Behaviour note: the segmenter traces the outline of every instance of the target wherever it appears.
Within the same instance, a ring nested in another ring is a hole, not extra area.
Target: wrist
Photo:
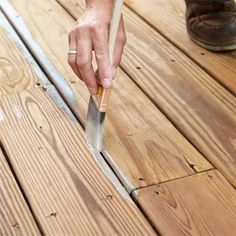
[[[92,12],[99,22],[102,22],[108,25],[110,24],[110,20],[111,20],[114,3],[114,0],[85,0],[86,4],[86,11],[88,12]]]
[[[102,8],[108,10],[112,10],[114,4],[114,0],[85,0],[86,6],[88,8]]]

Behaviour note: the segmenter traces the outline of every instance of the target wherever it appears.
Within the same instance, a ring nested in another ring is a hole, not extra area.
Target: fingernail
[[[111,80],[107,79],[104,79],[101,81],[104,88],[107,88],[111,86]]]

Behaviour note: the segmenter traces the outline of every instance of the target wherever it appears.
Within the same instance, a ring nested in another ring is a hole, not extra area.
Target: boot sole
[[[225,51],[231,51],[236,49],[236,42],[234,42],[234,43],[222,46],[212,45],[206,43],[202,41],[195,36],[192,35],[190,31],[189,33],[188,31],[190,39],[200,46],[211,51],[218,51],[216,52]]]

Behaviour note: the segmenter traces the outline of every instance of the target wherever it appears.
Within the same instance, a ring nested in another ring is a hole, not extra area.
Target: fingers
[[[76,64],[76,54],[71,54],[69,55],[68,56],[68,63],[71,67],[74,73],[81,79],[82,79],[81,75],[78,68]],[[77,43],[76,36],[73,31],[68,35],[69,49],[70,50],[76,50],[77,48]]]
[[[121,60],[122,55],[124,46],[126,41],[126,37],[124,27],[123,18],[121,18],[119,29],[113,56],[112,65],[111,64],[108,46],[109,48],[108,41],[109,23],[101,19],[99,14],[105,11],[96,11],[92,8],[86,11],[84,15],[80,17],[80,19],[77,24],[74,28],[69,35],[69,50],[76,50],[77,54],[68,55],[68,62],[74,72],[78,77],[84,81],[89,90],[91,94],[96,94],[98,89],[98,85],[102,84],[103,87],[106,88],[110,87],[112,83],[112,79]],[[97,74],[95,75],[92,64],[92,50],[94,50],[97,64],[98,68]]]
[[[122,56],[124,47],[126,42],[126,35],[124,25],[123,16],[121,16],[121,18],[118,33],[116,43],[115,50],[114,48],[113,62],[112,66],[117,67],[119,66]]]
[[[108,47],[108,43],[104,44],[105,39],[107,43],[107,38],[102,38],[102,35],[109,35],[108,34],[103,34],[103,32],[101,29],[97,34],[101,41],[98,41],[98,40],[94,42],[94,48],[96,56],[98,67],[98,71],[97,69],[96,74],[97,80],[99,80],[102,84],[104,88],[104,80],[109,77],[109,83],[108,88],[111,84],[111,79],[115,77],[116,73],[116,69],[119,65],[122,57],[124,46],[126,42],[126,37],[123,19],[123,16],[120,21],[120,23],[117,38],[113,56],[112,67],[111,65],[109,57]],[[96,42],[96,47],[95,45]]]
[[[109,56],[108,43],[108,27],[97,27],[93,29],[92,37],[95,54],[98,67],[98,75],[100,80],[103,87],[106,88],[110,87],[112,83],[112,69]]]
[[[112,64],[113,70],[113,78],[115,77],[116,69],[119,65],[121,61],[122,56],[124,47],[126,42],[126,37],[124,25],[123,16],[121,16],[120,24],[115,47],[114,52]]]
[[[77,54],[76,63],[80,73],[88,89],[91,94],[97,94],[98,87],[95,75],[92,64],[92,48],[91,41],[86,38],[82,38],[78,36],[77,41]]]
[[[92,95],[97,93],[98,86],[96,80],[95,75],[92,64],[92,46],[90,34],[87,28],[87,27],[77,25],[71,32],[69,35],[69,49],[72,50],[76,50],[77,54],[68,55],[68,62],[74,72],[80,79],[84,81],[89,91]]]

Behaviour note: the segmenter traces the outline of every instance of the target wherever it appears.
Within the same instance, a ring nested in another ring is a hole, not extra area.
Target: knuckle
[[[76,26],[75,30],[78,35],[79,32],[79,34],[84,32],[86,31],[90,31],[96,33],[99,31],[100,27],[100,25],[96,22],[98,21],[92,21],[90,22],[85,22],[81,23]]]
[[[90,79],[86,79],[85,82],[87,87],[91,88],[95,88],[96,86],[95,87],[95,82],[94,81]]]
[[[74,29],[73,29],[69,31],[68,35],[71,37],[73,35],[74,31]]]
[[[100,74],[100,78],[101,80],[106,79],[112,77],[112,70],[109,66],[109,70],[108,68],[105,70],[101,70]]]
[[[71,64],[71,66],[75,64],[75,59],[71,57],[68,57],[67,61],[70,66]]]
[[[77,30],[77,26],[75,27],[71,30],[70,35],[73,36],[74,35],[75,37]]]
[[[98,23],[96,22],[98,21],[93,21],[88,24],[88,29],[91,31],[96,33],[99,27]]]
[[[120,54],[119,56],[116,56],[118,57],[114,60],[113,65],[116,67],[118,67],[121,61],[122,57]]]
[[[72,36],[72,32],[69,32],[68,35],[68,41],[70,41]]]
[[[87,29],[86,24],[78,24],[75,29],[76,34],[78,34],[82,33]]]
[[[107,52],[104,50],[97,50],[96,53],[96,59],[98,60],[102,60],[106,57],[108,56],[108,52]]]
[[[127,37],[125,33],[123,39],[124,45],[127,41]]]
[[[74,37],[74,30],[73,30],[69,32],[68,35],[68,42],[71,42]]]
[[[96,93],[97,89],[96,81],[95,81],[91,79],[88,78],[84,81],[87,87],[91,92]]]
[[[104,23],[103,22],[94,20],[95,21],[90,22],[88,27],[89,27],[90,32],[91,32],[96,35],[101,34],[104,32],[107,32],[106,28],[107,29],[108,29],[108,25],[107,25]]]
[[[83,57],[77,57],[76,62],[77,66],[80,68],[87,68],[89,64],[88,61],[88,59]]]
[[[118,37],[118,41],[122,44],[125,44],[127,40],[127,36],[126,36],[125,32],[121,32],[123,33],[119,33]]]
[[[98,35],[102,33],[103,31],[106,32],[106,27],[103,23],[96,21],[98,20],[94,20],[89,22],[84,22],[79,24],[75,27],[74,31],[76,35],[81,35],[85,33],[86,32],[90,32],[94,35]]]
[[[75,34],[79,34],[81,31],[81,26],[76,26],[76,28],[74,30]]]

